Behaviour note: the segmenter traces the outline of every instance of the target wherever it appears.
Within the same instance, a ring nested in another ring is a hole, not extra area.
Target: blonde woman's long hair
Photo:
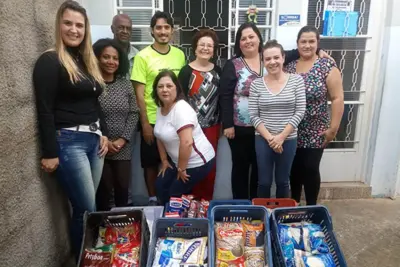
[[[67,52],[66,47],[62,39],[61,33],[61,29],[62,17],[65,11],[68,9],[81,13],[85,19],[85,35],[83,40],[80,46],[79,51],[83,58],[83,61],[87,69],[88,74],[92,76],[101,86],[105,86],[98,64],[98,60],[94,54],[92,47],[91,33],[90,28],[90,24],[87,16],[86,11],[80,4],[75,1],[68,0],[63,3],[58,10],[56,17],[56,21],[55,30],[56,39],[55,50],[61,63],[67,71],[71,82],[75,83],[81,80],[85,76],[79,68],[71,55]]]

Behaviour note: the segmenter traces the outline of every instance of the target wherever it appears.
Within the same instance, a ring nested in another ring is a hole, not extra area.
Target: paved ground
[[[367,200],[341,200],[323,201],[323,205],[327,206],[333,218],[334,228],[347,261],[349,267],[396,267],[400,266],[400,200],[378,199],[369,199]],[[75,266],[70,263],[63,266],[68,267]]]
[[[341,200],[325,201],[321,203],[327,206],[333,218],[334,228],[347,261],[349,267],[396,267],[400,266],[400,199],[396,200],[382,199],[372,199],[368,200]]]

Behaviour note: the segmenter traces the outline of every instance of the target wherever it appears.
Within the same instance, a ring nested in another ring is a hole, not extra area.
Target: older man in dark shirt
[[[114,40],[116,40],[124,49],[128,57],[128,59],[130,63],[129,75],[127,75],[128,80],[129,79],[133,65],[134,58],[137,53],[139,52],[135,47],[131,45],[130,40],[131,42],[132,28],[132,21],[130,17],[128,15],[124,14],[119,14],[115,16],[114,16],[111,27],[111,29],[114,35]]]

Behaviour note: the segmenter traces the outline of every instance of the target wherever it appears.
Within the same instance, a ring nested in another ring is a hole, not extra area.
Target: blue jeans
[[[103,167],[104,159],[98,155],[100,144],[100,137],[96,134],[92,133],[71,131],[62,129],[56,132],[59,152],[59,165],[57,169],[57,178],[68,198],[73,209],[71,228],[70,227],[72,245],[72,249],[77,257],[80,251],[83,233],[83,216],[86,211],[92,212],[96,210],[95,197],[96,191],[99,185]]]
[[[192,192],[193,187],[206,177],[210,172],[215,164],[215,158],[214,158],[205,164],[199,167],[187,169],[186,173],[190,176],[188,181],[185,183],[177,179],[177,169],[174,163],[170,163],[173,168],[169,168],[165,171],[164,176],[160,175],[157,177],[156,184],[156,188],[157,196],[159,200],[163,205],[169,201],[170,197],[180,197],[184,194],[188,194]]]
[[[276,198],[285,198],[289,197],[289,177],[293,160],[296,152],[297,143],[297,139],[286,140],[283,144],[283,150],[282,154],[274,152],[265,139],[258,134],[255,139],[258,168],[258,198],[270,198],[271,187],[274,175],[275,173],[276,193]]]

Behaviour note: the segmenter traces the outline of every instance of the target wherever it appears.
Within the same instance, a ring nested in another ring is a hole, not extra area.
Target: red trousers
[[[214,185],[216,174],[216,165],[215,163],[212,169],[206,177],[198,184],[193,188],[193,194],[196,198],[208,200],[212,200],[213,196],[214,189]],[[213,147],[216,154],[217,150],[218,142],[220,135],[220,124],[211,127],[205,128],[202,129],[205,135]]]

